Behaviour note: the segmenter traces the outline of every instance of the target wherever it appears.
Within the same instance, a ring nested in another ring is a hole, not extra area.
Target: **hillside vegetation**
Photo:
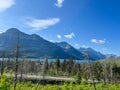
[[[102,62],[104,64],[115,64],[119,66],[120,66],[120,57],[116,57],[118,58],[108,59],[103,60],[99,61]]]

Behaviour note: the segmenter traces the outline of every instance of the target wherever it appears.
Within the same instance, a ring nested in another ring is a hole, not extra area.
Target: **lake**
[[[40,57],[40,59],[32,58],[28,58],[24,60],[38,61],[45,61],[45,59],[41,59]],[[81,64],[84,63],[89,62],[86,60],[73,60],[73,61]],[[56,59],[48,59],[48,62],[55,62]],[[6,60],[15,60],[15,58],[4,58],[5,59],[4,60],[8,61]],[[63,62],[64,60],[65,59],[60,59],[60,62]],[[19,58],[20,61],[24,59],[23,58]],[[2,60],[4,59],[3,58],[0,58],[0,62]],[[91,60],[90,60],[90,62],[95,62]],[[69,59],[66,59],[67,62]]]

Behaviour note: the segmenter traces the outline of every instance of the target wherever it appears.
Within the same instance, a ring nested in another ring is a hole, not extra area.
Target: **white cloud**
[[[108,49],[105,47],[101,49],[104,51],[106,51]]]
[[[83,48],[89,48],[89,46],[85,45],[80,46]]]
[[[80,45],[76,43],[74,46],[75,46],[75,48],[79,49],[80,47]]]
[[[57,0],[57,3],[55,3],[56,6],[60,8],[64,5],[63,4],[64,0]]]
[[[0,31],[0,35],[1,34],[5,32]]]
[[[54,18],[44,19],[40,19],[32,18],[26,22],[24,23],[35,30],[47,29],[47,28],[56,24],[61,20],[58,18]]]
[[[63,36],[68,39],[72,39],[75,35],[73,32],[72,33],[65,35]]]
[[[6,31],[0,28],[0,34],[4,33]]]
[[[75,44],[75,47],[79,46],[79,44]]]
[[[63,38],[62,37],[62,36],[58,34],[57,37],[59,39]]]
[[[0,0],[0,12],[2,12],[9,8],[15,4],[15,0]]]
[[[53,43],[55,42],[52,40],[48,40]]]
[[[101,40],[93,39],[92,38],[91,42],[97,44],[105,44],[106,43],[106,39]]]

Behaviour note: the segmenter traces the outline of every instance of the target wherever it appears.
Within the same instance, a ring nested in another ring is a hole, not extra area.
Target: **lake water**
[[[45,59],[40,59],[32,58],[29,58],[25,59],[25,60],[38,61],[45,61]],[[85,60],[72,60],[75,62],[80,63],[85,63],[89,61]],[[48,59],[48,62],[55,62],[56,59]],[[4,60],[15,60],[15,58],[4,58]],[[60,59],[60,62],[63,62],[64,60],[65,59]],[[22,58],[19,58],[19,60],[23,60]],[[90,60],[91,63],[95,61]],[[3,58],[0,58],[0,60],[3,60]],[[66,59],[67,62],[69,59]]]
[[[85,60],[73,60],[74,62],[79,63],[85,63],[89,61]],[[48,62],[55,62],[56,59],[48,59]],[[63,62],[64,60],[65,59],[60,59],[60,62]],[[45,59],[40,59],[40,61],[45,61]],[[69,59],[66,59],[67,62]],[[92,61],[90,60],[90,62],[94,62]]]

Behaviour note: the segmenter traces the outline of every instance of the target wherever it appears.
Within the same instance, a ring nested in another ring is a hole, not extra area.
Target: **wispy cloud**
[[[62,36],[58,34],[57,37],[59,39],[63,38],[62,37]]]
[[[93,39],[92,38],[91,42],[97,44],[105,44],[106,43],[106,39],[101,40]]]
[[[58,18],[54,18],[44,19],[40,19],[32,18],[28,20],[24,23],[33,29],[36,30],[47,29],[47,28],[56,24],[61,20]]]
[[[0,12],[2,12],[6,10],[15,4],[15,0],[0,0]]]
[[[64,5],[63,4],[64,0],[57,0],[57,3],[55,3],[56,6],[60,8]]]
[[[72,39],[75,35],[73,32],[72,33],[65,35],[63,36],[68,39]]]

